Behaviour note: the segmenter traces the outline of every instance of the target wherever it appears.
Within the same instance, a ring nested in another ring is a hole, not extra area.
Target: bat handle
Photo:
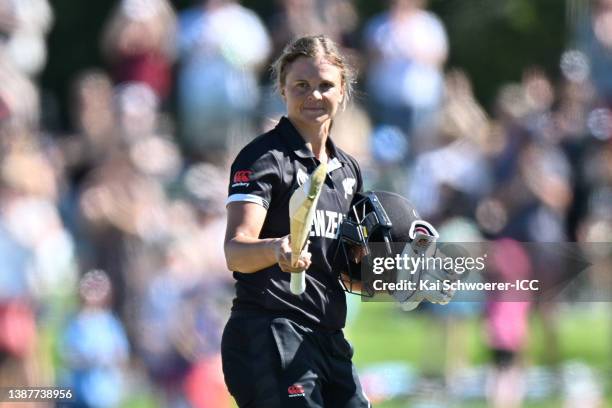
[[[297,295],[301,295],[305,290],[306,286],[305,271],[299,271],[301,272],[291,273],[290,284],[290,290],[292,294]]]
[[[290,290],[292,294],[296,295],[300,295],[304,293],[306,287],[305,270],[295,273],[291,273],[290,284]],[[302,253],[308,252],[308,248],[310,244],[310,241],[307,241]]]

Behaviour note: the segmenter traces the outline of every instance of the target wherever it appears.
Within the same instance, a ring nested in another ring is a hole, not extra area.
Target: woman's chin
[[[303,112],[301,115],[302,121],[306,123],[313,124],[322,124],[329,120],[330,119],[330,115],[325,111],[321,111],[319,112]]]

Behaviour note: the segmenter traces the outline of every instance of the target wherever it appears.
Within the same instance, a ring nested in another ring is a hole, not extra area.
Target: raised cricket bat
[[[289,204],[290,232],[292,255],[291,263],[293,267],[296,267],[301,254],[307,242],[311,228],[313,222],[317,204],[327,172],[327,163],[321,163],[300,187],[292,194]],[[291,292],[296,295],[302,294],[305,290],[306,285],[305,276],[305,271],[296,272],[291,274],[290,287]]]

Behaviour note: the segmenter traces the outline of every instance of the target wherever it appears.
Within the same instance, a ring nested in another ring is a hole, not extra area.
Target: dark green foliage
[[[523,69],[536,65],[543,67],[548,74],[556,75],[560,55],[569,39],[565,16],[565,2],[560,0],[438,0],[431,3],[432,8],[445,22],[450,38],[450,57],[448,66],[461,67],[467,71],[473,82],[478,99],[489,109],[499,87],[504,82],[520,80]]]

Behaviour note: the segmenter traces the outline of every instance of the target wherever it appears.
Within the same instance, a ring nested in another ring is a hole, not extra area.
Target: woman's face
[[[287,107],[288,117],[295,123],[310,127],[315,125],[319,126],[331,120],[335,115],[344,96],[344,91],[342,81],[342,73],[340,68],[332,64],[323,57],[300,57],[288,66],[284,86],[280,90]]]

